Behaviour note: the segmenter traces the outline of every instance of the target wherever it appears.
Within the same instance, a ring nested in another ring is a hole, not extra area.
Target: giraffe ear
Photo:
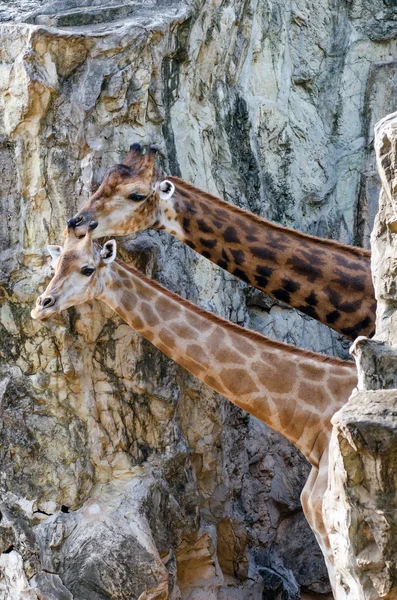
[[[175,187],[173,183],[169,180],[165,180],[160,183],[159,188],[159,196],[161,200],[168,200],[173,195],[175,191]]]
[[[102,259],[102,263],[107,264],[108,264],[114,261],[116,257],[116,253],[117,247],[116,242],[115,240],[111,240],[107,242],[106,242],[103,247],[100,253]]]
[[[47,249],[52,259],[51,263],[51,267],[56,268],[58,261],[63,249],[61,246],[55,245],[49,245],[48,244]]]

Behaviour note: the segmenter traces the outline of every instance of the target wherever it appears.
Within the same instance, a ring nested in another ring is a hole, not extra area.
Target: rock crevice
[[[308,0],[269,3],[221,0],[165,2],[57,0],[0,1],[0,216],[0,329],[1,493],[5,508],[1,532],[0,595],[8,599],[23,593],[26,598],[157,598],[223,600],[297,599],[304,592],[328,593],[329,589],[320,552],[299,508],[299,495],[309,467],[285,440],[219,397],[143,341],[106,307],[95,302],[70,310],[57,323],[39,324],[30,319],[31,306],[52,275],[45,245],[61,243],[66,221],[98,185],[108,167],[123,160],[131,142],[157,143],[162,151],[161,168],[253,212],[309,233],[367,246],[379,188],[372,145],[372,124],[394,108],[395,23],[390,6],[375,14],[370,1]],[[122,259],[135,263],[175,291],[228,318],[270,336],[307,348],[346,357],[348,344],[326,328],[253,291],[163,233],[148,232],[122,240]]]

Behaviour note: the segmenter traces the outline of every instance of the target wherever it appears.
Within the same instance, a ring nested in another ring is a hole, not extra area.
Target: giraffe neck
[[[246,282],[323,323],[351,339],[355,339],[359,335],[371,336],[374,332],[375,312],[375,300],[370,268],[370,255],[368,251],[307,235],[272,223],[210,195],[176,177],[168,177],[175,184],[175,192],[171,199],[159,204],[159,212],[155,227],[164,229],[210,260]]]
[[[232,324],[225,320],[201,309],[170,292],[120,261],[116,261],[110,265],[106,275],[103,290],[99,297],[124,319],[134,329],[169,357],[233,403],[264,422],[287,438],[298,447],[312,464],[317,464],[328,442],[331,416],[347,399],[356,382],[355,365],[334,359],[330,359],[270,340],[261,335]]]

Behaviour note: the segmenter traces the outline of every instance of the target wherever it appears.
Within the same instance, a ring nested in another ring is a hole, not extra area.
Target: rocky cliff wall
[[[358,372],[358,390],[354,391],[347,404],[334,415],[330,455],[329,485],[324,501],[324,516],[335,558],[336,580],[336,595],[339,600],[361,600],[394,599],[397,593],[397,569],[395,548],[397,507],[395,478],[397,453],[396,416],[397,382],[396,309],[396,265],[397,251],[396,234],[397,230],[395,186],[397,136],[397,112],[383,118],[375,127],[375,146],[380,177],[382,185],[377,213],[371,238],[373,277],[377,302],[376,334],[373,339],[358,338],[350,349],[356,360]]]
[[[163,151],[162,168],[228,200],[282,224],[345,242],[367,245],[378,194],[372,139],[372,123],[392,109],[396,93],[397,27],[392,3],[374,4],[369,0],[276,1],[210,0],[164,1],[61,0],[53,2],[0,2],[0,44],[1,286],[1,447],[0,593],[4,599],[31,598],[98,600],[109,598],[259,599],[298,599],[305,592],[326,593],[329,589],[321,555],[300,511],[299,492],[309,469],[301,457],[286,441],[215,394],[161,355],[99,302],[68,310],[61,323],[42,325],[31,321],[30,308],[51,275],[45,244],[60,243],[65,221],[98,184],[107,168],[122,159],[131,142],[156,142]],[[248,288],[166,235],[151,232],[123,239],[121,255],[185,297],[236,322],[282,340],[327,353],[346,356],[348,345],[331,331]]]

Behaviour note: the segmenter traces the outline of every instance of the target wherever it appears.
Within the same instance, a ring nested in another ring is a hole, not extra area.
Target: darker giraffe
[[[151,148],[143,157],[139,145],[134,143],[122,165],[115,166],[106,174],[99,190],[83,205],[78,214],[68,222],[79,233],[84,233],[88,222],[93,219],[100,221],[94,237],[106,235],[122,235],[150,227],[164,229],[219,266],[253,286],[325,324],[351,339],[361,335],[371,336],[374,331],[375,301],[370,268],[370,253],[366,250],[311,236],[272,223],[227,203],[175,177],[170,177],[166,181],[154,168],[155,149]]]

